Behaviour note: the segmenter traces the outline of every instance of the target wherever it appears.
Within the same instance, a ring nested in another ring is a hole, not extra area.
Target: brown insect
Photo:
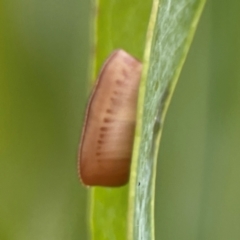
[[[81,180],[85,185],[96,186],[106,186],[115,187],[125,185],[128,181],[130,168],[136,117],[137,98],[142,67],[141,63],[123,50],[116,50],[110,56],[105,63],[100,73],[95,87],[89,101],[86,113],[85,123],[83,129],[79,152],[78,167]]]

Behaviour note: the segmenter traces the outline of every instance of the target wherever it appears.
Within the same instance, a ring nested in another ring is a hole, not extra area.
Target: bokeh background
[[[41,240],[86,239],[87,227],[87,211],[86,206],[87,192],[78,181],[77,170],[77,151],[87,94],[87,73],[89,46],[89,19],[90,1],[72,0],[68,1],[62,0],[41,1],[37,0],[0,0],[0,52],[0,209],[0,240]]]
[[[89,25],[90,1],[74,0],[29,1],[25,0],[0,0],[0,240],[46,240],[87,239],[88,234],[87,217],[87,190],[80,185],[77,177],[76,160],[79,137],[88,90],[87,75],[89,44]],[[207,4],[166,118],[159,158],[156,194],[156,239],[167,240],[240,240],[240,150],[239,146],[240,130],[240,80],[240,27],[240,1],[232,0],[230,5],[227,1],[209,0]]]

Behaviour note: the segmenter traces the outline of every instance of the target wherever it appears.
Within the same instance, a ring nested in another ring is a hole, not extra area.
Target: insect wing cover
[[[128,182],[129,176],[133,143],[136,118],[136,113],[138,92],[142,68],[142,64],[136,59],[123,50],[120,49],[113,52],[103,66],[88,104],[81,140],[79,151],[78,169],[82,183],[91,186],[102,186],[115,187],[124,185]]]

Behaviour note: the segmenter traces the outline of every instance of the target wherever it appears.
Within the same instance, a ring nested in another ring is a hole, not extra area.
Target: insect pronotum
[[[114,187],[125,185],[128,181],[130,168],[136,117],[136,112],[138,91],[142,67],[141,63],[123,50],[117,50],[112,53],[103,66],[98,78],[96,85],[90,98],[86,112],[85,123],[83,129],[79,152],[78,167],[79,173],[83,184],[91,186],[107,186]]]

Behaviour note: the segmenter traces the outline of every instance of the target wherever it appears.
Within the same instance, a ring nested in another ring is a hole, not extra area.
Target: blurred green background
[[[88,90],[87,83],[87,74],[89,46],[89,21],[90,1],[76,0],[29,1],[25,0],[0,0],[0,240],[46,240],[87,239],[87,190],[79,184],[76,167],[78,142]],[[156,239],[169,240],[240,240],[240,150],[239,146],[240,128],[240,93],[240,70],[239,66],[240,60],[240,2],[236,0],[229,2],[213,0],[207,3],[192,46],[167,115],[160,152],[156,193]]]
[[[23,0],[0,0],[0,50],[0,207],[0,240],[22,240],[86,239],[87,228],[86,190],[79,182],[77,174],[77,150],[87,93],[86,79],[87,73],[89,45],[89,1],[72,0],[68,1],[60,0],[43,1],[35,0],[31,1]]]

